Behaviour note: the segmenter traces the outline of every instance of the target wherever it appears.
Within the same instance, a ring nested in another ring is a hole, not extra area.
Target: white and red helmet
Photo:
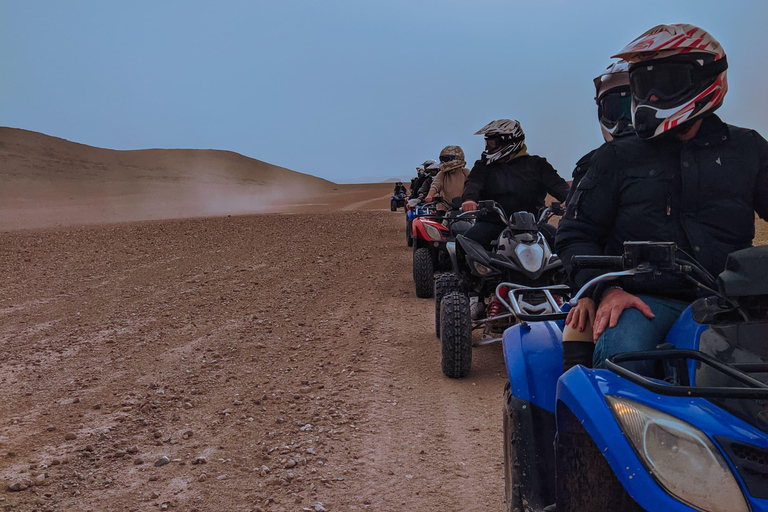
[[[720,107],[727,91],[727,59],[722,46],[705,30],[690,24],[657,25],[635,39],[614,56],[630,62],[629,74],[632,97],[633,123],[638,136],[645,139],[653,138],[693,120],[710,114]]]

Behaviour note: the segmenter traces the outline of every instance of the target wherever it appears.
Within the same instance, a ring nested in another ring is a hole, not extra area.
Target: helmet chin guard
[[[492,121],[476,132],[475,135],[484,135],[487,140],[495,140],[495,146],[491,149],[487,149],[483,152],[483,156],[488,163],[491,163],[509,155],[516,154],[524,147],[525,141],[525,135],[519,122],[515,120],[505,119]]]

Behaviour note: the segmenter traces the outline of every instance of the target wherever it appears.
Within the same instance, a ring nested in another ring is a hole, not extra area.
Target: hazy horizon
[[[577,159],[601,143],[592,81],[611,61],[610,56],[646,29],[659,23],[688,22],[707,29],[723,44],[729,59],[729,92],[719,113],[727,123],[750,127],[768,136],[768,104],[763,95],[768,37],[762,26],[768,15],[768,4],[754,0],[735,2],[728,8],[711,0],[647,1],[642,9],[601,0],[582,2],[547,0],[530,5],[498,0],[365,3],[337,0],[322,3],[300,0],[288,3],[201,0],[107,4],[95,0],[67,2],[15,2],[0,0],[0,51],[6,70],[0,78],[0,125],[36,131],[87,145],[115,149],[180,148],[229,150],[279,166],[342,183],[374,181],[411,176],[416,165],[437,155],[443,145],[461,144],[470,166],[482,150],[482,138],[471,134],[493,118],[519,118],[526,133],[529,152],[544,156],[568,179]]]

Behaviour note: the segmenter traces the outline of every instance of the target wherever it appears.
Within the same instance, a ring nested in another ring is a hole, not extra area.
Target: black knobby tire
[[[417,298],[428,298],[432,297],[434,285],[434,263],[431,252],[428,248],[423,247],[415,250],[413,254],[413,276]]]
[[[397,205],[395,201],[391,201],[390,206],[392,212],[398,211],[397,210]]]
[[[441,300],[447,293],[461,290],[458,275],[452,272],[447,272],[436,275],[434,281],[435,329],[436,337],[440,338],[440,322]]]
[[[442,371],[448,378],[464,378],[470,373],[472,354],[472,334],[469,299],[467,295],[457,291],[453,291],[446,294],[442,299],[440,307],[440,334],[442,357]]]
[[[515,426],[516,424],[512,416],[511,397],[512,399],[510,383],[508,382],[505,387],[504,395],[503,420],[504,450],[505,501],[507,512],[525,512],[523,497],[521,490],[522,482],[520,473],[521,469],[521,465],[518,459],[518,453],[517,446],[521,441]]]

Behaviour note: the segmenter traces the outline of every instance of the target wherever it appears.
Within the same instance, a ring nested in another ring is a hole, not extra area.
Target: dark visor
[[[439,158],[441,163],[442,162],[448,162],[452,161],[456,159],[456,156],[454,155],[441,155]]]
[[[719,73],[727,69],[727,63],[724,58],[707,64],[701,65],[698,61],[688,59],[672,58],[634,64],[630,69],[630,79],[632,94],[637,102],[672,103],[682,100],[707,83],[707,79],[716,77]]]
[[[602,122],[609,126],[615,125],[621,118],[631,119],[631,96],[628,88],[622,91],[613,91],[606,94],[601,97],[598,102],[599,108],[599,116]]]

